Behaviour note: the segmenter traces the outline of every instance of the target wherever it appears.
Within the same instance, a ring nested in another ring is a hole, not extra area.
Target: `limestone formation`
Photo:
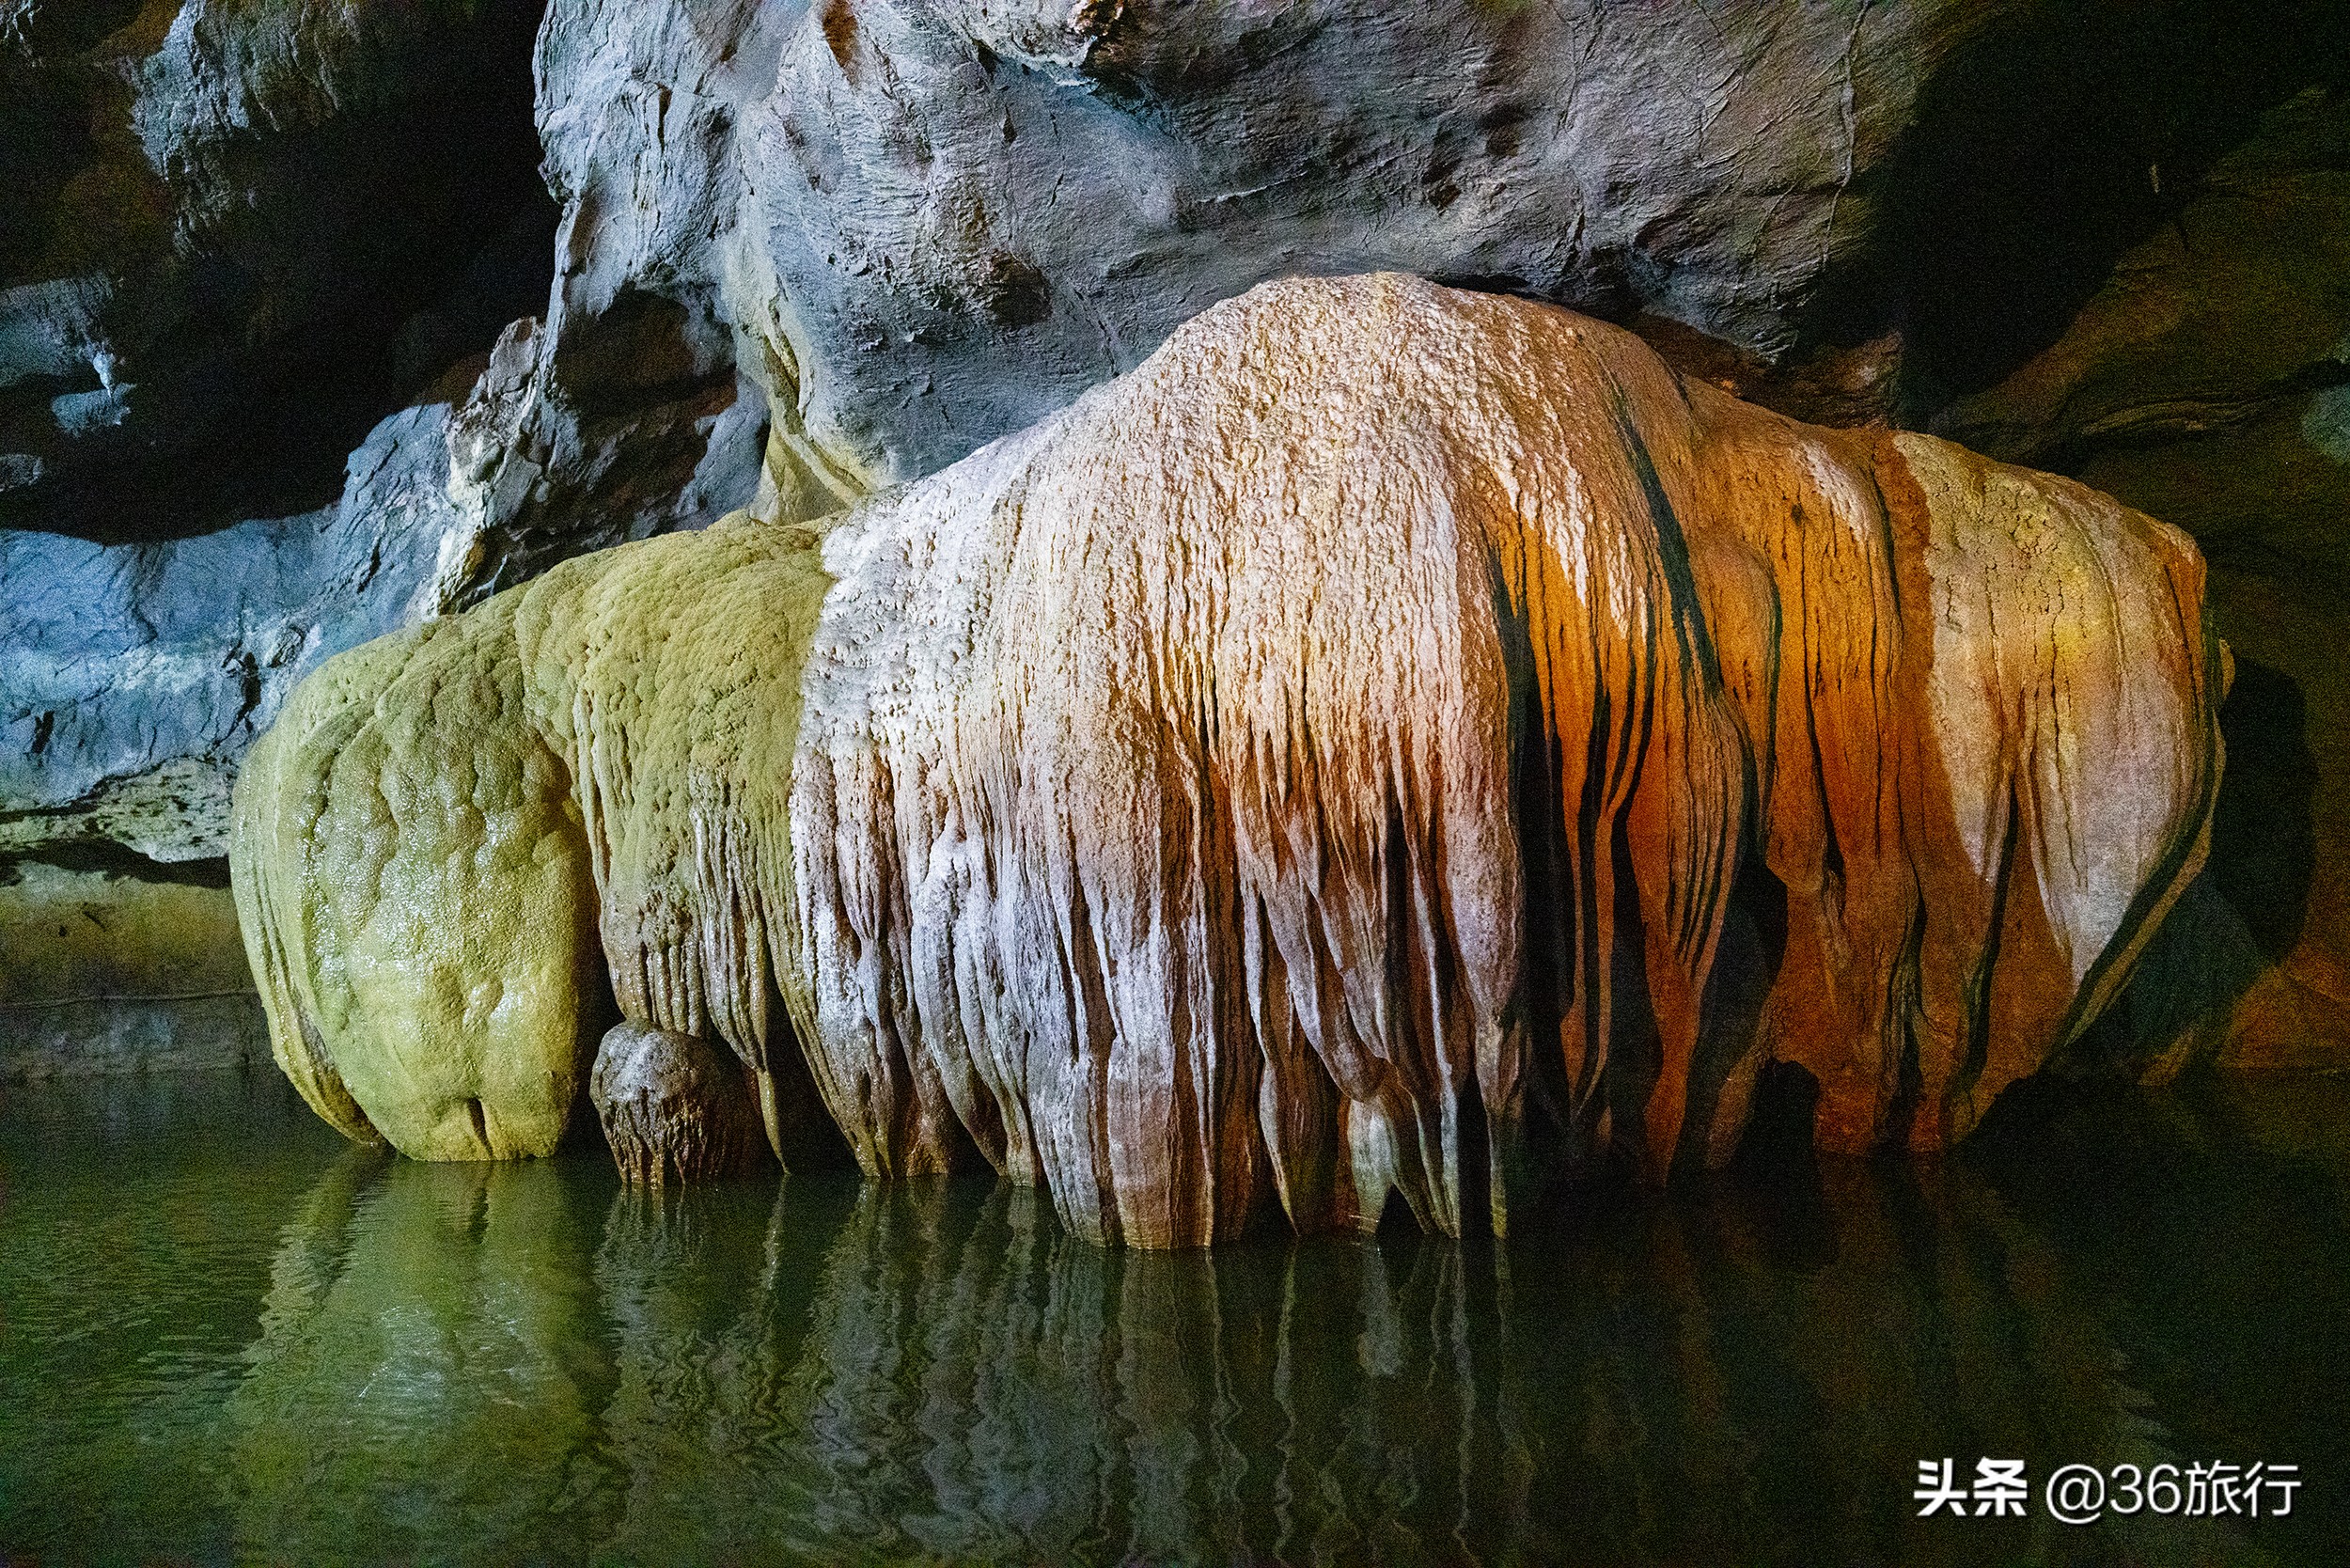
[[[606,1032],[596,1056],[588,1090],[609,1148],[624,1180],[644,1185],[738,1175],[756,1168],[766,1157],[765,1136],[739,1063],[697,1036],[624,1022]]]
[[[1079,1233],[1153,1247],[1221,1240],[1278,1207],[1296,1231],[1377,1223],[1393,1195],[1428,1230],[1503,1229],[1561,1172],[1618,1152],[1659,1177],[1730,1155],[1765,1062],[1796,1062],[1819,1080],[1818,1137],[1832,1146],[1940,1148],[2095,1017],[2202,855],[2217,777],[2225,651],[2203,625],[2201,558],[2182,535],[2088,490],[1916,435],[1810,429],[1678,377],[1630,334],[1555,308],[1389,275],[1270,284],[1196,318],[1134,373],[929,479],[876,496],[819,531],[743,520],[576,561],[469,616],[347,654],[303,688],[238,785],[236,881],[281,1060],[329,1118],[423,1154],[464,1152],[460,1106],[519,1152],[580,1060],[589,988],[564,961],[591,917],[630,1020],[728,1043],[761,1078],[772,1137],[791,1120],[800,1069],[868,1173],[899,1177],[981,1164],[1044,1189]]]
[[[2141,1049],[2175,1053],[2184,1040],[2223,1040],[2230,1066],[2333,1068],[2350,1057],[2350,611],[2341,588],[2350,577],[2350,90],[2307,91],[2264,116],[2256,133],[2220,162],[2171,222],[2126,257],[2058,340],[2001,384],[1944,411],[1938,430],[2010,460],[2055,466],[2189,529],[2214,556],[2213,615],[2248,666],[2230,715],[2236,759],[2217,819],[2213,863],[2154,967],[2169,983],[2134,997],[2129,1025]]]
[[[409,1153],[458,1158],[552,1152],[604,1019],[606,987],[634,1022],[728,1042],[750,1069],[772,1141],[789,1158],[830,1140],[779,1004],[762,919],[790,907],[782,827],[798,713],[797,679],[825,580],[805,530],[733,525],[581,558],[471,613],[374,642],[328,662],[299,690],[240,778],[232,862],[245,939],[270,1019],[274,1053],[321,1112],[352,1137],[383,1136]],[[384,1068],[361,1085],[344,1062]]]
[[[1271,276],[1395,267],[1627,320],[1782,405],[1836,423],[1925,414],[2044,345],[2099,270],[2154,228],[2199,170],[2265,106],[2330,69],[2299,40],[2340,36],[2342,0],[2120,8],[2029,0],[1874,0],[1867,6],[1543,5],[1041,6],[1032,0],[181,0],[130,9],[49,3],[0,8],[0,526],[43,531],[0,540],[0,859],[109,846],[168,861],[219,857],[229,780],[292,682],[340,649],[521,583],[567,557],[754,508],[770,519],[818,518],[883,483],[924,476],[1135,367],[1182,321]]]
[[[543,737],[569,774],[613,993],[626,1017],[679,1033],[724,1040],[749,1071],[776,1152],[791,1162],[833,1142],[795,1042],[782,996],[793,977],[776,959],[791,949],[788,799],[802,713],[799,676],[827,587],[811,531],[736,522],[568,562],[515,596],[515,656],[524,673],[524,707],[507,718]]]
[[[1537,297],[1613,319],[1667,318],[1788,370],[1894,332],[1910,334],[1926,377],[2031,352],[2040,301],[2073,265],[2100,268],[2160,216],[2143,190],[2150,160],[2174,183],[2209,123],[2324,70],[2297,41],[2340,35],[2339,0],[2150,8],[2011,0],[1875,0],[1866,6],[1579,1],[1184,5],[1157,0],[667,0],[649,6],[552,0],[540,41],[545,98],[563,105],[567,168],[598,168],[614,196],[577,208],[610,247],[587,271],[674,257],[679,276],[719,275],[715,297],[775,405],[776,428],[845,469],[894,481],[925,475],[1136,366],[1184,320],[1270,277],[1392,268]]]
[[[567,769],[519,718],[521,672],[512,653],[515,601],[509,596],[473,615],[383,638],[331,661],[305,684],[254,753],[242,786],[232,864],[240,917],[279,1063],[313,1107],[350,1137],[386,1140],[415,1157],[463,1160],[551,1153],[564,1132],[601,1023],[603,983],[594,957],[593,891]]]
[[[179,539],[107,544],[55,534],[0,532],[0,856],[108,845],[165,865],[217,859],[227,852],[229,792],[240,760],[303,676],[329,656],[413,622],[429,608],[444,531],[437,517],[449,463],[444,431],[449,405],[433,402],[395,415],[352,456],[341,502],[332,510]]]
[[[1825,1142],[1938,1148],[2093,1016],[2201,852],[2217,775],[2218,653],[2200,617],[2201,561],[2184,537],[2076,485],[1992,464],[1926,437],[1810,431],[1678,379],[1629,335],[1551,310],[1389,278],[1273,286],[1200,317],[1134,376],[839,526],[825,550],[836,577],[810,663],[791,815],[821,1081],[870,1169],[945,1166],[965,1135],[1087,1232],[1159,1246],[1228,1236],[1274,1195],[1298,1228],[1376,1220],[1392,1189],[1430,1229],[1502,1223],[1545,1145],[1575,1159],[1625,1144],[1654,1171],[1731,1152],[1760,1063],[1790,1058],[1819,1077]]]

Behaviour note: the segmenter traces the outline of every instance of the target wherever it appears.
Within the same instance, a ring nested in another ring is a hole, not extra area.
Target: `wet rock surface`
[[[517,715],[524,678],[511,651],[516,599],[508,595],[473,613],[398,633],[331,660],[302,686],[240,776],[232,860],[241,927],[281,1067],[319,1112],[355,1141],[388,1141],[417,1157],[465,1160],[549,1154],[564,1137],[601,1025],[604,984],[594,955],[593,895],[579,815],[562,762]]]
[[[1994,464],[1931,438],[1807,429],[1676,377],[1631,335],[1571,314],[1389,276],[1267,286],[1189,322],[1140,371],[836,528],[793,781],[792,844],[815,1021],[802,1033],[836,1115],[869,1170],[948,1168],[967,1140],[997,1168],[1046,1186],[1076,1230],[1152,1247],[1230,1236],[1274,1198],[1299,1230],[1377,1222],[1393,1192],[1425,1228],[1458,1234],[1543,1202],[1543,1163],[1624,1155],[1659,1176],[1729,1159],[1765,1062],[1799,1064],[1819,1085],[1815,1136],[1827,1147],[1940,1149],[2096,1016],[2201,855],[2217,776],[2221,655],[2201,620],[2200,559],[2184,536],[2074,484]]]
[[[329,6],[306,0],[72,7],[25,0],[0,15],[0,862],[97,851],[130,868],[220,856],[230,780],[296,681],[335,651],[525,581],[569,557],[754,509],[771,520],[813,519],[1026,426],[1141,360],[1182,321],[1269,277],[1391,267],[1627,321],[1690,373],[1818,424],[1929,426],[1998,455],[2076,475],[2216,546],[2231,636],[2336,622],[2315,583],[2340,565],[2338,184],[2350,17],[2338,0],[2159,6],[1925,0],[1848,7],[1055,7],[1017,0],[712,0]],[[2280,641],[2260,658],[2308,717],[2259,813],[2284,813],[2315,859],[2189,894],[2240,979],[2183,976],[2166,1000],[2134,1004],[2133,1062],[2232,1034],[2246,1063],[2300,1053],[2347,993],[2341,791],[2298,786],[2295,758],[2338,750],[2339,676],[2321,651]],[[2215,998],[2266,987],[2275,970],[2292,996],[2262,1024]]]
[[[1682,379],[1630,334],[1567,312],[1386,275],[1266,286],[1189,322],[1142,368],[1027,431],[816,529],[744,519],[581,559],[469,614],[366,646],[321,667],[256,752],[237,790],[236,886],[280,1062],[330,1121],[431,1158],[535,1149],[599,988],[561,966],[592,924],[630,1020],[733,1047],[770,1106],[811,1090],[869,1174],[918,1177],[978,1163],[1045,1190],[1080,1234],[1159,1248],[1227,1239],[1278,1208],[1298,1232],[1377,1223],[1394,1194],[1424,1228],[1459,1235],[1543,1207],[1556,1175],[1621,1154],[1659,1178],[1731,1156],[1766,1064],[1799,1066],[1817,1088],[1816,1137],[1830,1147],[1939,1149],[2097,1018],[2205,851],[2226,657],[2201,619],[2201,561],[2183,535],[2071,482],[1996,464],[1928,437],[1809,429]]]
[[[768,1163],[768,1148],[748,1074],[725,1047],[689,1035],[622,1022],[603,1035],[589,1079],[589,1097],[622,1180],[650,1186],[746,1174]]]
[[[2182,1055],[2200,1042],[2225,1041],[2227,1060],[2246,1068],[2325,1065],[2350,1058],[2350,677],[2342,584],[2350,581],[2350,93],[2313,87],[2270,112],[2155,235],[2125,257],[2060,338],[2001,383],[1944,411],[1936,428],[2004,457],[2060,468],[2192,531],[2214,559],[2214,617],[2240,658],[2228,720],[2230,779],[2219,805],[2213,865],[2187,896],[2130,1001],[2127,1053]]]

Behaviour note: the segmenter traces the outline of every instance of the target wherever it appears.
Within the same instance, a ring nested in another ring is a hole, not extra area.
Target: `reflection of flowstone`
[[[330,1173],[286,1231],[231,1420],[242,1531],[250,1551],[274,1560],[436,1554],[431,1522],[464,1519],[462,1560],[777,1561],[1774,1561],[1796,1535],[1809,1560],[1974,1561],[1983,1541],[1915,1517],[1908,1491],[1919,1454],[1985,1452],[2099,1463],[2176,1460],[2061,1250],[1958,1161],[1928,1174],[1847,1165],[1699,1204],[1626,1204],[1596,1234],[1550,1232],[1537,1247],[1336,1237],[1178,1255],[1104,1251],[1051,1222],[1035,1193],[940,1184],[850,1189],[804,1180],[651,1193],[553,1164],[454,1170],[363,1160]],[[2178,1519],[2113,1522],[2131,1560],[2248,1561],[2241,1543]]]
[[[591,1247],[577,1207],[553,1168],[391,1164],[385,1168],[356,1153],[321,1181],[305,1212],[289,1228],[274,1266],[253,1367],[230,1409],[243,1532],[285,1561],[413,1556],[428,1546],[406,1532],[433,1518],[463,1518],[485,1560],[509,1560],[561,1502],[560,1480],[530,1463],[549,1448],[584,1444],[602,1405],[602,1371],[578,1356],[596,1308],[573,1261]]]
[[[1277,1202],[1298,1231],[1376,1221],[1394,1194],[1428,1230],[1502,1229],[1554,1168],[1621,1148],[1655,1173],[1729,1157],[1765,1062],[1794,1061],[1816,1077],[1824,1142],[1938,1148],[2095,1017],[2203,852],[2217,774],[2222,651],[2202,624],[2201,560],[2183,536],[2089,491],[1919,436],[1809,429],[1679,378],[1630,336],[1556,309],[1386,276],[1273,284],[1196,319],[1140,368],[1043,423],[814,530],[732,523],[574,561],[467,617],[357,650],[297,692],[240,781],[234,869],[278,1058],[338,1126],[442,1158],[551,1148],[597,1026],[585,956],[599,937],[620,1011],[637,1024],[728,1042],[749,1070],[779,1152],[822,1111],[870,1174],[922,1175],[984,1157],[1092,1237],[1166,1247],[1225,1238]]]

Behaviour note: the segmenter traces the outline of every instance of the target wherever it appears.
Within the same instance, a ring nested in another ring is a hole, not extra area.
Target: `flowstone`
[[[2095,1018],[2203,853],[2218,775],[2226,652],[2203,623],[2201,561],[2186,537],[2085,488],[1916,435],[1809,428],[1679,377],[1633,336],[1562,310],[1389,275],[1272,283],[1194,319],[1136,371],[951,467],[811,527],[730,522],[575,561],[464,618],[347,654],[306,684],[239,781],[234,872],[280,1058],[328,1118],[420,1154],[462,1157],[446,1105],[475,1105],[477,1127],[540,1129],[584,1061],[593,988],[557,959],[595,932],[625,1017],[734,1048],[780,1152],[821,1108],[869,1174],[900,1177],[983,1163],[1050,1196],[1081,1234],[1154,1247],[1223,1240],[1277,1207],[1296,1231],[1377,1223],[1393,1193],[1431,1231],[1503,1230],[1564,1171],[1616,1152],[1660,1178],[1733,1152],[1764,1064],[1794,1062],[1818,1080],[1817,1137],[1834,1148],[1940,1148]],[[436,1000],[431,1057],[414,1044],[424,995]]]

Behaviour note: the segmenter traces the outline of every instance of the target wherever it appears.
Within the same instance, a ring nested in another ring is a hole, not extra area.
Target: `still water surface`
[[[1613,1198],[1502,1248],[1390,1236],[1253,1244],[1208,1255],[1107,1254],[1067,1237],[1025,1196],[981,1184],[873,1191],[850,1179],[797,1177],[655,1197],[622,1190],[594,1152],[523,1167],[421,1167],[344,1147],[271,1075],[11,1090],[0,1109],[0,1561],[863,1562],[2342,1563],[2350,1548],[2350,1089],[2325,1081],[2147,1097],[2052,1092],[2003,1112],[1966,1155],[1925,1171],[1816,1162],[1785,1151],[1697,1198]],[[2294,1517],[2255,1523],[2139,1518],[2071,1528],[2047,1519],[2036,1483],[2060,1463],[2297,1463]],[[1914,1518],[1919,1459],[2025,1458],[2036,1490],[2024,1520]]]

